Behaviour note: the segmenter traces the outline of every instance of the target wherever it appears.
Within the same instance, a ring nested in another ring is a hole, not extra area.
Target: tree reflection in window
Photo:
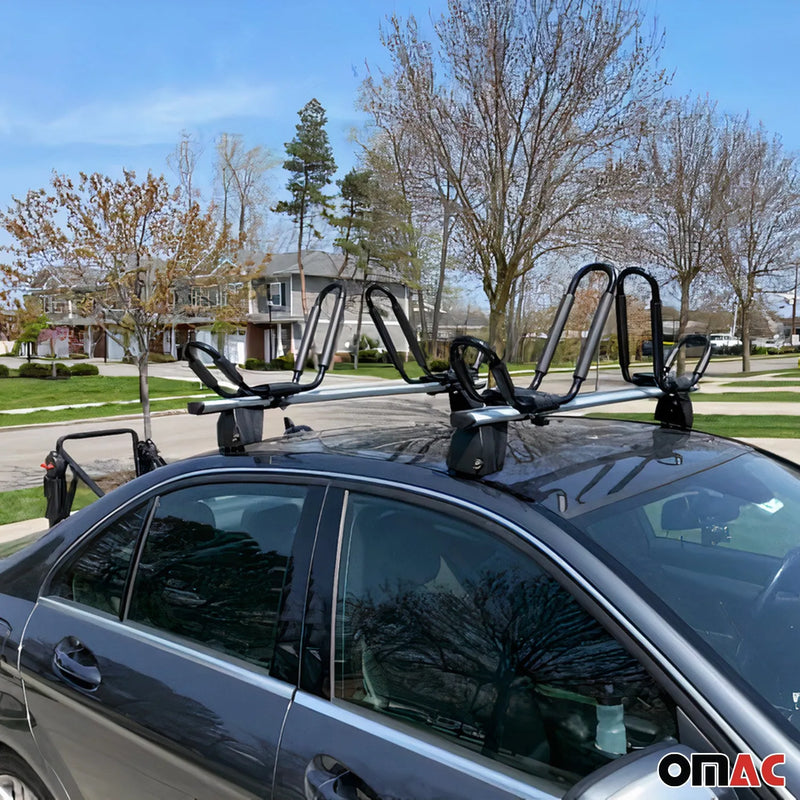
[[[119,615],[132,556],[145,516],[146,504],[118,518],[99,534],[61,569],[51,583],[50,593],[115,615]]]
[[[215,486],[192,487],[163,497],[149,530],[136,574],[129,618],[269,668],[274,651],[277,621],[291,569],[291,551],[306,491],[298,487],[251,484],[227,484]]]
[[[611,759],[596,747],[598,702],[623,705],[628,748],[642,747],[675,733],[674,717],[670,705],[646,672],[560,585],[520,551],[486,531],[441,514],[386,500],[351,496],[345,527],[337,609],[337,696],[425,728],[502,762],[557,782],[571,783]]]

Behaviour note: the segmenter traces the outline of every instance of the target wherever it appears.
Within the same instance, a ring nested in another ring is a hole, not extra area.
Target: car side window
[[[143,504],[134,510],[126,513],[113,522],[61,568],[51,582],[48,593],[119,616],[133,553],[146,515],[147,504]]]
[[[351,494],[348,500],[339,568],[335,636],[335,697],[413,725],[548,782],[565,787],[626,752],[676,735],[675,707],[640,664],[529,556],[494,531],[449,515],[386,498]]]
[[[275,646],[277,623],[291,567],[291,551],[307,493],[305,488],[280,484],[227,483],[189,487],[162,496],[150,525],[137,566],[128,619],[188,639],[269,669]]]

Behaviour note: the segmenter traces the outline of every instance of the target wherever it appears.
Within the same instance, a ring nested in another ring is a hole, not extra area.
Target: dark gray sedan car
[[[444,419],[398,428],[383,425],[330,433],[303,432],[248,446],[238,454],[201,457],[167,466],[134,480],[66,520],[0,565],[0,794],[3,798],[94,800],[292,798],[636,798],[792,796],[800,793],[800,475],[796,466],[732,440],[651,425],[553,416],[546,425],[509,425],[503,468],[477,479],[460,477],[447,466],[452,431]]]

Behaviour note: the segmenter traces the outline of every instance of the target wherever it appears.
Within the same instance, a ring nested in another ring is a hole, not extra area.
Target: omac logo
[[[671,787],[679,787],[688,783],[692,786],[711,787],[758,787],[764,785],[774,787],[785,787],[785,777],[776,773],[775,769],[784,764],[786,759],[785,754],[772,754],[764,758],[759,767],[757,760],[751,754],[743,753],[738,755],[732,765],[727,755],[716,753],[693,753],[689,756],[678,752],[665,755],[659,760],[658,775],[663,783]]]

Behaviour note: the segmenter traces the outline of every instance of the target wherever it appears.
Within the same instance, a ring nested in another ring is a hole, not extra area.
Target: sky
[[[149,169],[175,179],[165,160],[186,130],[203,148],[196,177],[207,200],[211,196],[214,141],[221,132],[241,133],[247,146],[263,145],[282,159],[285,144],[294,136],[298,110],[313,96],[327,109],[329,134],[341,177],[355,162],[356,145],[351,136],[366,120],[356,108],[357,90],[369,67],[375,71],[388,63],[379,38],[379,26],[388,14],[416,15],[422,31],[431,30],[430,19],[445,10],[446,0],[315,0],[227,0],[114,0],[0,0],[0,207],[7,208],[13,197],[46,185],[53,170],[75,176],[80,171],[119,175],[124,167],[143,175]],[[670,94],[707,93],[725,111],[746,112],[782,137],[789,149],[800,150],[800,108],[796,86],[800,31],[800,0],[642,0],[667,31],[662,63],[673,75]],[[278,168],[273,179],[278,193],[287,176]]]

